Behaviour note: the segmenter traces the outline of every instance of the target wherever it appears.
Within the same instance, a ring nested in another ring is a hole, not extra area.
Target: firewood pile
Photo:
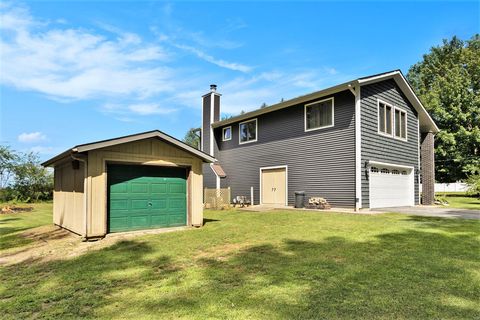
[[[307,209],[331,209],[331,207],[330,205],[325,198],[319,197],[310,197],[306,206]]]

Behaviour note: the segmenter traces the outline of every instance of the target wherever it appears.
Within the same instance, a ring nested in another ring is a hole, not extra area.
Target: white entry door
[[[369,180],[370,190],[370,208],[396,207],[399,206],[414,206],[414,170],[391,166],[373,165],[370,168]]]

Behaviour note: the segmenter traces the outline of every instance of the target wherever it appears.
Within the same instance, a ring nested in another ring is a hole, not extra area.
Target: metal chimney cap
[[[215,92],[217,88],[217,85],[215,84],[211,84],[210,86],[210,90],[213,92]]]

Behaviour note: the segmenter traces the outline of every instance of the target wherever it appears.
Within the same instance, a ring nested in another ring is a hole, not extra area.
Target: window
[[[392,169],[392,174],[395,175],[399,175],[400,174],[399,170],[394,169],[393,171]]]
[[[239,126],[239,143],[244,143],[253,142],[257,141],[257,119],[252,119],[254,120],[250,120],[240,123]]]
[[[228,141],[231,140],[231,126],[223,128],[222,133],[222,138],[223,136],[222,140],[224,141]]]
[[[378,124],[378,129],[379,133],[390,135],[392,135],[392,111],[393,107],[384,103],[379,101],[378,104],[378,120],[379,120]]]
[[[378,173],[379,171],[377,167],[371,167],[370,170],[371,173]]]
[[[305,105],[305,131],[319,129],[334,126],[334,99],[332,98],[331,98]]]
[[[384,168],[382,168],[381,171],[382,174],[389,174],[390,172],[388,169]]]
[[[406,139],[406,132],[407,128],[406,123],[406,112],[400,109],[396,108],[395,109],[395,137],[399,138]]]
[[[407,175],[407,170],[406,172],[405,170],[400,173],[403,175]]]

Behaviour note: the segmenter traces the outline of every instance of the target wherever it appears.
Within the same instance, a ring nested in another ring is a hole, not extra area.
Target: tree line
[[[53,173],[49,169],[42,167],[38,154],[31,152],[28,153],[16,151],[7,146],[0,146],[0,201],[3,202],[11,201],[34,202],[48,200],[52,199],[53,191]]]

